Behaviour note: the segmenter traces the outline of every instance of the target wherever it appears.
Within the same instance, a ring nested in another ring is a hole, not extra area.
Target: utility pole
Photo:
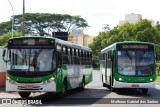
[[[25,11],[25,0],[23,0],[23,12],[22,25],[22,33],[24,37],[25,33],[25,25],[24,20],[25,22],[25,15],[24,17]]]
[[[14,25],[14,10],[11,2],[9,1],[11,0],[8,0],[11,6],[12,12],[12,39],[13,37]]]

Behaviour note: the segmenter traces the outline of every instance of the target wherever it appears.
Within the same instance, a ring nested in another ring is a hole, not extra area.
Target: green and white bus
[[[3,58],[7,63],[6,80],[6,91],[17,91],[21,97],[28,97],[31,93],[32,92],[52,92],[59,93],[59,95],[63,96],[66,92],[68,90],[73,89],[78,87],[81,89],[83,89],[85,85],[91,82],[92,80],[92,52],[90,48],[85,47],[76,45],[69,42],[54,38],[48,37],[40,37],[30,36],[28,37],[22,37],[9,39],[7,46],[4,48],[3,55],[2,54]]]
[[[127,41],[123,42],[118,42],[111,45],[101,50],[101,61],[100,68],[103,85],[105,87],[111,88],[110,89],[111,91],[115,91],[115,89],[122,88],[135,88],[142,89],[142,93],[147,94],[148,90],[148,88],[155,88],[156,71],[155,66],[156,51],[154,43],[146,42],[130,41]]]

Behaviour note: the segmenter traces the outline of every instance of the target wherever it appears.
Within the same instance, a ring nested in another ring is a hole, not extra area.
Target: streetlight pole
[[[10,1],[11,0],[8,0],[11,6],[12,12],[12,37],[13,39],[13,35],[14,25],[14,12],[12,4]]]
[[[24,25],[25,27],[24,23],[25,17],[24,18],[25,10],[25,0],[23,0],[23,13],[22,24],[23,28],[22,26],[22,33],[24,37],[25,33],[25,29],[24,31],[25,28]]]

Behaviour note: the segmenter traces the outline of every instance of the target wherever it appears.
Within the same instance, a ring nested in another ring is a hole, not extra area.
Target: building
[[[122,25],[127,22],[131,23],[135,23],[141,20],[142,19],[142,15],[138,14],[131,13],[133,14],[125,14],[125,20],[120,20],[119,22],[119,26]],[[151,25],[154,26],[155,24],[154,20],[148,20],[151,21]]]
[[[75,30],[71,32],[68,36],[68,41],[75,44],[79,44],[77,45],[88,47],[88,45],[92,43],[94,38],[94,36],[90,36],[86,34],[83,34],[83,30]]]
[[[125,20],[121,20],[119,21],[119,25],[122,25],[127,22],[131,23],[135,23],[141,20],[142,19],[142,15],[138,14],[137,14],[131,13],[133,14],[126,14],[125,16]]]
[[[84,46],[88,47],[89,44],[93,43],[93,39],[96,38],[94,36],[84,35],[83,43],[83,47]]]

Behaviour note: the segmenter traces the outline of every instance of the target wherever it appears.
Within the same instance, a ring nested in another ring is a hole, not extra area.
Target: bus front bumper
[[[26,93],[26,91],[31,92],[56,92],[56,83],[53,81],[49,82],[51,83],[46,83],[44,84],[43,82],[39,83],[19,83],[15,82],[13,83],[8,80],[6,80],[6,91],[20,91],[18,92],[23,91],[21,92],[25,91]]]
[[[155,82],[143,83],[130,83],[122,82],[114,80],[113,88],[155,88],[155,84],[156,86]]]

